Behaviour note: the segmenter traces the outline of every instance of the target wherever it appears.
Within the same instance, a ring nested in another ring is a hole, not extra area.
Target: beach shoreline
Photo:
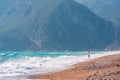
[[[118,50],[118,52],[107,55],[101,56],[97,58],[91,59],[87,61],[78,63],[71,66],[71,68],[63,71],[54,72],[42,74],[34,75],[28,77],[28,79],[33,79],[48,80],[97,80],[95,79],[100,80],[106,79],[107,80],[111,79],[118,80],[120,79],[120,53]]]

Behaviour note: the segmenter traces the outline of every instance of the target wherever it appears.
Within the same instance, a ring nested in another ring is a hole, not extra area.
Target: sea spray
[[[50,53],[44,52],[1,52],[0,55],[0,61],[1,59],[0,66],[0,79],[4,77],[5,79],[5,77],[20,76],[25,76],[35,74],[41,74],[55,71],[59,71],[63,70],[68,69],[72,66],[70,65],[76,64],[76,63],[89,60],[87,56],[88,54],[87,50],[82,52],[54,52]],[[91,59],[98,57],[104,56],[106,55],[115,54],[119,53],[119,51],[113,52],[107,52],[95,51],[91,51]]]

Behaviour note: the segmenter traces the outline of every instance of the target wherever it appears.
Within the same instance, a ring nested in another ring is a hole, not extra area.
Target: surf
[[[12,77],[19,76],[26,76],[36,74],[41,74],[45,73],[61,71],[67,69],[71,68],[72,66],[70,65],[76,64],[76,63],[85,61],[89,60],[87,56],[88,52],[86,51],[82,51],[80,52],[0,52],[0,78]],[[90,60],[91,59],[104,56],[107,55],[118,53],[117,51],[115,52],[109,52],[97,51],[93,51],[91,52],[91,56]]]

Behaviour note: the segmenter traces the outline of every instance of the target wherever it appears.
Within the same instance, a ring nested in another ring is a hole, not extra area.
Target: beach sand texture
[[[116,54],[118,55],[111,55],[98,58],[84,62],[81,62],[77,64],[73,65],[71,69],[62,71],[60,72],[56,72],[45,74],[39,75],[41,74],[37,75],[34,75],[27,78],[33,79],[44,80],[120,80],[120,54]]]

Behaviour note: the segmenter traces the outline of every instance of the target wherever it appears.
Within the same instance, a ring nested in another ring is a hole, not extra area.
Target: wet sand
[[[84,62],[81,62],[77,64],[73,65],[71,69],[66,70],[59,72],[55,72],[46,74],[29,76],[28,78],[31,79],[46,80],[120,80],[120,53],[116,55],[111,55],[98,58]]]

